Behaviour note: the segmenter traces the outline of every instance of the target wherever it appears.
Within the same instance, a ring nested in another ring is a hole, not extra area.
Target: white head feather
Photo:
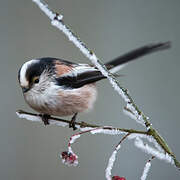
[[[20,85],[23,87],[27,87],[29,84],[28,80],[26,78],[26,72],[29,66],[33,64],[38,62],[40,60],[34,59],[32,60],[31,60],[23,64],[20,70],[20,80],[19,78],[20,82]]]

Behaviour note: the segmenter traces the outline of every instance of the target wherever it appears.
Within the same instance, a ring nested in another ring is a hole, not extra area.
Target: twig
[[[146,180],[146,178],[150,169],[151,165],[151,161],[156,157],[154,156],[153,156],[146,162],[141,178],[141,180]]]
[[[103,126],[92,124],[87,123],[83,122],[75,122],[75,124],[77,128],[83,130],[81,131],[87,130],[84,128],[103,128],[105,130],[116,131],[127,133],[136,134],[140,134],[149,135],[149,132],[145,131],[140,131],[132,129],[119,128],[108,126],[103,127]],[[21,118],[25,118],[32,121],[42,122],[41,117],[39,114],[31,113],[21,110],[18,110],[17,112],[16,110],[17,115]],[[63,124],[58,124],[61,126],[68,126],[71,121],[63,119],[57,118],[51,116],[49,120],[50,125],[51,124],[55,124],[54,121],[60,122],[60,123],[62,122]],[[94,134],[97,133],[99,132],[94,132]],[[32,119],[34,117],[37,119]]]
[[[112,179],[111,174],[112,174],[111,171],[113,167],[114,163],[116,159],[116,155],[118,151],[121,147],[121,143],[132,133],[127,133],[120,141],[116,146],[115,149],[112,154],[110,158],[109,159],[108,165],[107,166],[105,175],[107,180],[111,180]]]

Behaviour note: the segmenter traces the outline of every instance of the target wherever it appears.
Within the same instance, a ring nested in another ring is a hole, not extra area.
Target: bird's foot
[[[76,129],[75,124],[76,118],[78,113],[75,113],[72,118],[69,124],[69,128],[73,128],[73,130],[76,130],[77,128]]]
[[[42,114],[40,115],[45,126],[48,125],[49,125],[49,120],[51,116],[47,114]]]

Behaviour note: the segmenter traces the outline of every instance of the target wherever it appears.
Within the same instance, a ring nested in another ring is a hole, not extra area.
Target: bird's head
[[[45,90],[48,86],[51,72],[52,72],[52,65],[47,61],[43,61],[39,59],[33,59],[23,64],[19,71],[18,76],[19,83],[21,87],[24,94],[31,92],[38,93],[39,93]]]

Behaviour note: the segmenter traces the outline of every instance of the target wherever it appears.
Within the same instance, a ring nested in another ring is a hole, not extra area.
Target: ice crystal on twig
[[[124,113],[130,117],[131,118],[135,120],[137,120],[135,121],[143,126],[145,126],[145,125],[142,115],[138,114],[138,113],[135,109],[133,105],[131,103],[127,103],[126,107],[124,109]]]
[[[126,133],[113,128],[114,127],[107,126],[105,126],[101,128],[97,128],[95,129],[90,131],[92,135],[93,134],[99,134],[97,133],[101,134],[116,135],[122,134],[126,134]],[[108,127],[110,129],[105,129]]]
[[[154,156],[146,162],[143,172],[141,178],[141,180],[146,180],[146,178],[150,169],[151,165],[151,160],[154,159]]]
[[[31,121],[38,122],[42,122],[42,117],[40,115],[36,115],[36,116],[33,114],[28,114],[24,112],[20,111],[17,111],[16,113],[19,118],[23,118]],[[58,121],[51,119],[51,116],[48,120],[50,125],[57,125],[62,127],[66,127],[68,124],[68,123],[60,121]]]
[[[168,155],[170,154],[159,152],[158,149],[156,149],[152,147],[147,144],[144,144],[142,140],[143,139],[141,139],[138,137],[137,137],[134,142],[135,146],[139,148],[145,152],[152,155],[161,160],[164,160],[169,163],[174,164],[174,161],[171,156]]]
[[[108,165],[106,169],[106,171],[105,175],[107,180],[112,180],[111,176],[111,172],[114,162],[116,158],[117,151],[120,149],[121,145],[119,144],[113,152],[110,158],[109,157]]]

